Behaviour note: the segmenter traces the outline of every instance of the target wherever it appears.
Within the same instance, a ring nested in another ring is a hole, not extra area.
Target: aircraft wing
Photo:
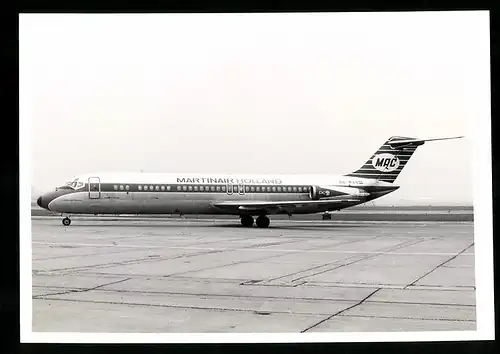
[[[212,204],[218,208],[246,211],[261,211],[274,212],[282,210],[285,211],[292,211],[295,209],[314,206],[321,207],[322,209],[335,208],[348,204],[359,202],[361,201],[359,199],[349,198],[343,199],[314,200],[294,201],[232,201],[216,202]]]

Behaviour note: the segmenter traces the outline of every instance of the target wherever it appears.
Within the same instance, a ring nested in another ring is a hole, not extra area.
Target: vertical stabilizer
[[[393,183],[405,166],[417,148],[422,145],[427,141],[431,141],[452,139],[461,138],[462,136],[458,137],[427,139],[420,139],[397,136],[393,136],[386,141],[365,163],[361,168],[345,176],[375,179],[386,182]]]

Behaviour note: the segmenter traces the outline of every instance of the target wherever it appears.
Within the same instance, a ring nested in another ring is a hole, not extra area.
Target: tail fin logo
[[[398,157],[393,155],[394,154],[386,153],[381,153],[383,154],[378,154],[373,157],[372,160],[372,166],[379,171],[384,172],[390,172],[394,171],[399,167],[400,163]]]

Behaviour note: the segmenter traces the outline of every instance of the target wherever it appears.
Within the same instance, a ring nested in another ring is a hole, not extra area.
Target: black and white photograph
[[[20,209],[21,339],[28,342],[316,342],[471,340],[494,339],[492,223],[490,56],[489,11],[418,11],[408,12],[53,14],[19,14]]]

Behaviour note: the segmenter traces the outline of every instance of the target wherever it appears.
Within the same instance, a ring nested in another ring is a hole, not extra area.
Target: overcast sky
[[[20,116],[30,125],[32,158],[31,165],[32,188],[37,192],[49,190],[78,174],[99,171],[297,174],[343,174],[357,169],[392,135],[425,138],[443,136],[466,135],[472,124],[490,119],[485,108],[490,93],[489,70],[477,70],[489,67],[489,32],[487,12],[264,14],[174,14],[114,15],[102,14],[20,15]],[[471,148],[472,140],[468,139],[430,143],[419,148],[396,181],[403,187],[378,203],[472,204]]]

